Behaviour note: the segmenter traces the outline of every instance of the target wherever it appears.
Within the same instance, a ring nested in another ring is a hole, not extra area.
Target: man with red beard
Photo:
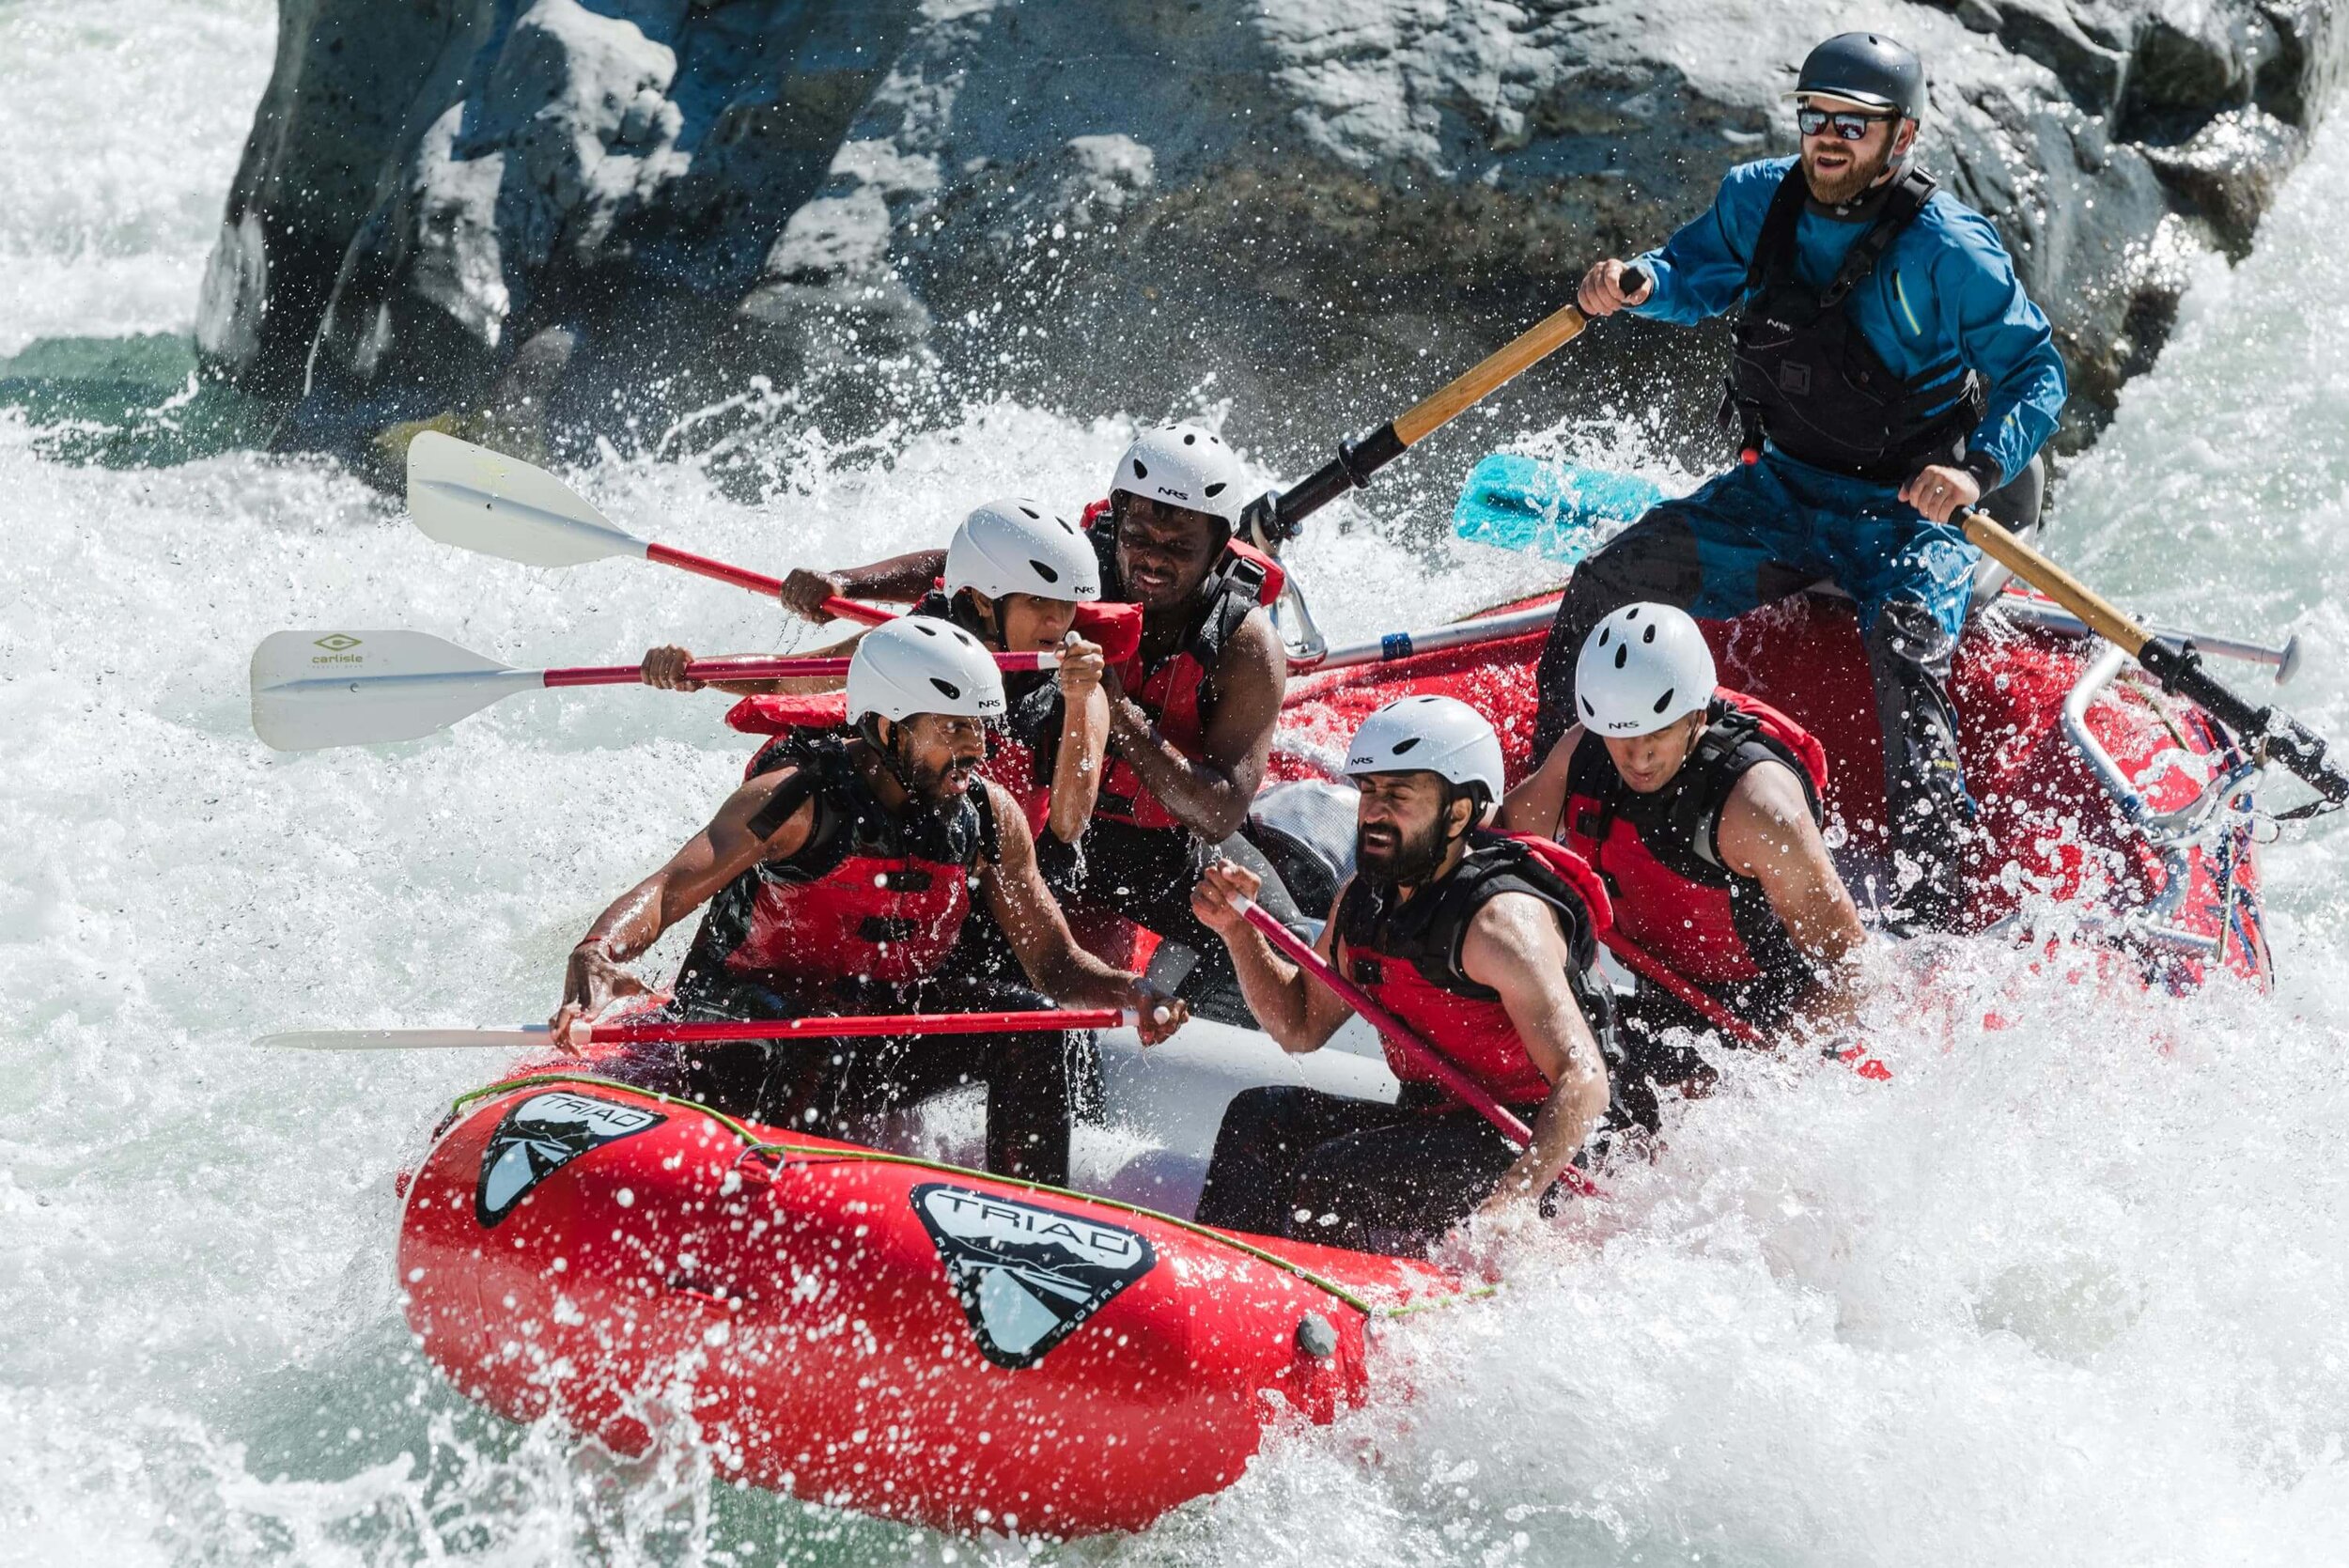
[[[1587,637],[1608,614],[1637,600],[1672,604],[1703,618],[1726,618],[1828,579],[1857,600],[1883,733],[1894,884],[1889,914],[1917,925],[1949,928],[1962,919],[1961,852],[1974,811],[1962,776],[1947,682],[1979,555],[1953,519],[1978,503],[2007,521],[2036,509],[2038,449],[2055,427],[2066,384],[2046,318],[2024,294],[1995,230],[1911,162],[1927,102],[1924,66],[1910,50],[1882,34],[1850,33],[1822,42],[1803,63],[1795,92],[1800,157],[1750,163],[1728,173],[1713,207],[1648,256],[1594,265],[1579,287],[1579,307],[1594,318],[1621,310],[1685,324],[1737,311],[1729,403],[1742,435],[1743,461],[1693,494],[1659,505],[1580,565],[1562,603],[1541,662],[1537,749],[1546,753],[1576,720],[1575,662]]]

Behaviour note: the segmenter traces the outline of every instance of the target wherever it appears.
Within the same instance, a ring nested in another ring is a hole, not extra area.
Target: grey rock
[[[282,0],[286,45],[232,200],[204,312],[203,347],[219,371],[262,385],[307,366],[296,440],[531,392],[555,424],[652,441],[661,422],[765,378],[795,410],[858,418],[998,391],[1143,413],[1228,398],[1249,443],[1287,462],[1386,417],[1555,306],[1588,259],[1652,244],[1701,208],[1731,164],[1795,146],[1785,89],[1825,20],[1766,0],[441,0],[393,24],[361,0]],[[1934,77],[1923,162],[1999,223],[2076,372],[2078,440],[2157,350],[2195,249],[2243,246],[2326,101],[2343,53],[2329,0],[1878,0],[1863,16],[1920,47]],[[1517,393],[1591,411],[1663,403],[1675,429],[1703,431],[1718,368],[1704,339],[1620,321]],[[382,33],[363,80],[318,41],[357,27]],[[524,344],[559,331],[560,372],[500,379]]]
[[[398,149],[410,145],[438,107],[433,90],[439,63],[464,48],[486,8],[468,0],[425,0],[392,6],[353,5],[345,0],[281,0],[276,60],[229,195],[222,231],[205,278],[197,328],[199,349],[211,366],[257,392],[296,391],[350,241],[381,199],[380,179]]]
[[[257,116],[199,317],[199,341],[213,370],[247,385],[303,392],[292,440],[338,445],[355,431],[498,395],[504,365],[541,332],[560,326],[577,344],[549,411],[588,424],[613,421],[612,387],[678,371],[679,350],[723,328],[760,272],[785,220],[825,177],[844,130],[897,49],[913,11],[910,0],[429,0],[381,8],[360,0],[283,0],[280,62]],[[334,171],[332,207],[269,202],[323,164]],[[297,235],[316,289],[297,296],[284,290],[281,231]],[[332,105],[315,90],[323,58],[336,66],[362,52],[366,65],[334,77]],[[382,15],[428,12],[435,25],[380,26]],[[336,35],[371,31],[369,44],[325,54]]]
[[[2166,185],[2193,204],[2193,210],[2208,224],[2231,256],[2238,259],[2248,252],[2259,218],[2270,205],[2280,179],[2304,149],[2305,133],[2253,106],[2228,112],[2205,124],[2189,141],[2171,147],[2148,147],[2146,156]]]

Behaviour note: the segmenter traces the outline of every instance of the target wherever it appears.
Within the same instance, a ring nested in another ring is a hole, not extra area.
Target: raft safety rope
[[[1379,1305],[1307,1266],[1216,1229],[1138,1204],[1017,1177],[980,1172],[944,1162],[856,1145],[819,1147],[763,1140],[746,1123],[701,1102],[618,1080],[586,1074],[552,1073],[530,1076],[480,1087],[459,1095],[452,1106],[452,1117],[485,1099],[525,1089],[559,1084],[581,1084],[620,1091],[697,1112],[735,1134],[746,1145],[736,1159],[753,1156],[798,1157],[805,1164],[862,1162],[896,1165],[1005,1185],[1144,1218],[1219,1245],[1292,1275],[1373,1320],[1398,1320],[1436,1307],[1493,1296],[1500,1287],[1488,1284],[1396,1305]]]

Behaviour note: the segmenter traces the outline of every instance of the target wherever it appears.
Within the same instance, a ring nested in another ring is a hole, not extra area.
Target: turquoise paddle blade
[[[1659,486],[1640,476],[1502,452],[1487,456],[1473,469],[1455,506],[1454,524],[1456,537],[1486,546],[1536,553],[1567,564],[1576,563],[1595,545],[1602,527],[1632,521],[1665,497]]]

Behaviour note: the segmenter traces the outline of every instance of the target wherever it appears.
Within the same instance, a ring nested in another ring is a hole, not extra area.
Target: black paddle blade
[[[2139,655],[2140,662],[2160,680],[2164,690],[2186,696],[2244,737],[2247,744],[2264,747],[2265,754],[2319,792],[2326,803],[2325,811],[2349,804],[2349,773],[2329,759],[2327,742],[2297,721],[2271,706],[2255,706],[2211,676],[2195,649],[2149,638]]]

